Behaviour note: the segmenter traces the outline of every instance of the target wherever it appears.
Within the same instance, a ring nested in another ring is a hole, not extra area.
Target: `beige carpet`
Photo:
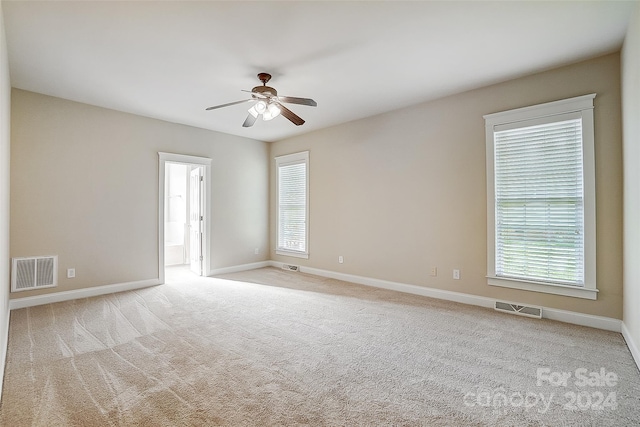
[[[381,426],[640,426],[640,375],[620,334],[503,314],[488,310],[269,268],[211,278],[197,278],[175,269],[168,272],[168,284],[141,290],[13,311],[0,420],[1,426],[261,426],[282,425]],[[604,369],[606,380],[579,387],[581,367],[596,380]],[[551,385],[546,378],[560,381],[562,371],[572,374],[565,384]],[[537,383],[538,369],[546,369],[541,384]]]

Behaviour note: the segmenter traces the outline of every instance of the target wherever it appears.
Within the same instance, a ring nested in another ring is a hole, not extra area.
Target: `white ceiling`
[[[11,80],[13,87],[117,110],[266,141],[273,141],[441,97],[612,52],[620,49],[634,2],[599,1],[535,2],[487,2],[309,1],[287,2],[87,1],[75,2],[2,1],[8,43]],[[289,104],[289,108],[308,121],[298,128],[281,116],[270,122],[259,121],[251,128],[242,128],[249,103],[206,112],[205,107],[249,98],[241,89],[249,90],[260,83],[255,74],[264,71],[274,75],[270,83],[282,95],[314,98],[318,103],[318,108]]]

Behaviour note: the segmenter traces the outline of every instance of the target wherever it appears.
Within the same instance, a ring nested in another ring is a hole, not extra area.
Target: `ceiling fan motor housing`
[[[265,96],[277,96],[277,91],[272,87],[270,87],[265,85],[263,86],[257,86],[252,89],[252,93],[257,93],[261,94]]]

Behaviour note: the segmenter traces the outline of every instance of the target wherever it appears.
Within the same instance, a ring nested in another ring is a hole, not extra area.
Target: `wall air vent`
[[[299,266],[286,264],[282,264],[282,269],[290,271],[299,271]]]
[[[542,308],[538,307],[519,305],[512,303],[496,301],[494,306],[495,310],[512,314],[536,318],[542,318]]]
[[[12,258],[11,290],[13,292],[52,287],[57,286],[57,256],[47,256],[43,257],[34,257]]]

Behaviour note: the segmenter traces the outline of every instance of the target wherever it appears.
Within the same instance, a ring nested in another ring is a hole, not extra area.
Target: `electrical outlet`
[[[433,277],[437,276],[437,267],[431,267],[430,270],[430,276],[435,276]]]
[[[453,279],[458,280],[460,279],[460,270],[458,269],[454,269],[453,272]]]
[[[343,256],[339,256],[338,259],[338,261],[341,265],[344,261],[344,260]]]
[[[259,254],[259,248],[255,248],[254,250],[254,254],[257,255]]]
[[[68,269],[67,270],[67,278],[75,278],[75,273],[76,275],[75,268],[70,268]]]

